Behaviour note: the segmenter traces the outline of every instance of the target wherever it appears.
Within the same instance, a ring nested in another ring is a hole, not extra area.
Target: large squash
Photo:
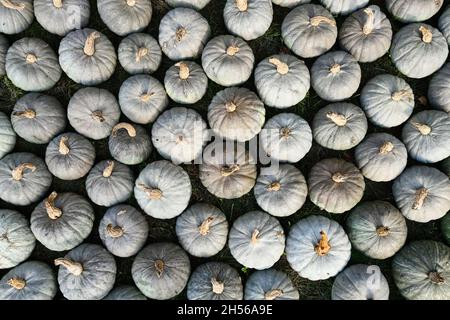
[[[443,0],[386,0],[386,7],[389,12],[397,19],[403,22],[418,22],[427,20],[433,16],[439,11],[442,6],[444,2]]]
[[[434,74],[429,83],[428,92],[428,99],[431,105],[432,106],[443,111],[450,113],[450,63],[447,63],[438,71]]]
[[[0,21],[3,21],[0,24],[0,33],[9,34],[15,34],[20,33],[26,30],[32,23],[34,19],[33,8],[33,0],[2,0],[0,3]]]

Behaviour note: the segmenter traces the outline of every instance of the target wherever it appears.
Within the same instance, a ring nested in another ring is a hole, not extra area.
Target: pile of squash
[[[450,299],[450,249],[443,241],[450,241],[450,87],[449,45],[450,41],[450,7],[446,8],[443,0],[223,0],[221,5],[209,0],[0,0],[0,75],[3,82],[23,93],[0,116],[0,299],[51,299],[62,296],[68,299],[169,299],[184,293],[188,299],[223,300],[280,300],[299,299],[302,288],[293,283],[293,275],[313,281],[334,278],[329,299],[389,299],[393,284],[406,299]],[[254,201],[254,210],[236,215],[203,200],[213,197],[239,205],[241,196]],[[258,61],[255,43],[274,34],[282,39],[283,48]],[[408,228],[441,219],[435,239],[408,239]],[[168,242],[153,235],[148,221],[171,220],[177,240]],[[280,165],[274,170],[267,169],[244,145],[258,137],[261,153]],[[390,59],[393,72],[367,77],[361,65]],[[119,259],[130,259],[132,284],[116,283]],[[375,184],[388,184],[393,198],[365,197]],[[304,120],[299,108],[309,98],[323,103]],[[417,96],[410,83],[419,79],[429,84],[427,98]],[[39,38],[39,32],[28,32],[30,27],[59,37],[57,48]],[[53,189],[55,180],[69,185],[83,182],[79,193]],[[322,153],[307,173],[300,170],[313,151]],[[48,92],[69,90],[70,100],[66,105]],[[372,264],[354,264],[351,254],[362,252]],[[36,250],[50,254],[53,265],[39,261]],[[29,152],[29,145],[42,145],[45,151],[39,156]],[[204,112],[195,107],[206,98],[208,107]],[[150,22],[159,21],[159,30],[149,30]],[[119,91],[109,90],[105,83],[119,85]],[[290,267],[279,268],[279,259],[286,260]],[[62,79],[73,86],[60,87]],[[225,157],[208,157],[217,152]],[[117,69],[127,76],[117,77]]]

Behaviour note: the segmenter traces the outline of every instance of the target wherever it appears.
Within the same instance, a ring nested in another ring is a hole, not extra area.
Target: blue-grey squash
[[[118,50],[118,58],[121,65],[128,73],[132,74],[149,73],[153,73],[159,68],[162,58],[162,52],[157,41],[150,35],[145,33],[133,33],[122,40],[119,45]]]
[[[196,10],[200,10],[204,8],[211,0],[165,0],[165,2],[169,5],[173,7],[184,7],[191,8]]]
[[[123,285],[118,287],[117,287],[110,291],[110,292],[107,296],[102,299],[104,300],[147,300],[147,299],[136,287],[129,285]]]
[[[9,47],[9,43],[5,36],[4,36],[0,34],[0,77],[5,75],[6,73],[5,67],[6,57],[7,51]]]
[[[13,150],[15,146],[16,142],[16,134],[14,131],[10,121],[7,115],[0,111],[0,159]]]
[[[428,90],[428,100],[431,105],[432,106],[440,110],[450,113],[450,63],[447,63],[438,71],[434,74],[429,83]]]
[[[268,269],[266,270],[256,271],[250,275],[246,283],[244,297],[245,300],[265,300],[269,301],[274,300],[299,300],[299,292],[287,275],[284,272],[273,269]]]
[[[402,22],[418,22],[428,20],[438,12],[442,6],[444,2],[443,0],[386,0],[386,8],[394,17]]]
[[[282,7],[288,7],[288,8],[297,6],[297,5],[311,2],[311,0],[272,0],[272,3]]]
[[[335,15],[339,14],[342,15],[346,15],[358,9],[366,6],[369,2],[369,0],[320,0],[320,1],[327,9],[331,11],[331,13]]]
[[[439,30],[440,30],[446,39],[449,45],[450,45],[450,6],[447,6],[447,7],[440,17],[438,23]]]
[[[20,33],[26,30],[32,23],[34,19],[33,6],[33,0],[0,0],[0,19],[2,22],[0,25],[0,33],[9,34],[15,34]]]

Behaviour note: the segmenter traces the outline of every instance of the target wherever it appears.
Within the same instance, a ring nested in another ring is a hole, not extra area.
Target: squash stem
[[[55,267],[56,266],[62,266],[66,268],[68,272],[76,276],[78,276],[82,274],[83,270],[83,268],[81,264],[79,263],[66,258],[58,258],[54,260]]]
[[[7,281],[7,284],[14,288],[14,289],[21,290],[26,286],[26,281],[22,278],[17,277],[13,277]]]
[[[107,165],[103,171],[102,176],[103,174],[103,177],[107,178],[111,176],[113,172],[115,166],[115,162],[111,160],[109,161],[107,161]]]
[[[135,128],[131,124],[123,122],[122,122],[113,127],[112,132],[113,136],[117,135],[117,132],[122,129],[125,129],[130,137],[136,137],[137,133]]]
[[[210,227],[213,221],[214,221],[214,217],[210,216],[206,219],[205,219],[199,227],[198,229],[200,234],[203,236],[207,235],[209,233],[210,229]]]
[[[324,16],[315,16],[311,18],[310,19],[310,24],[315,27],[319,26],[321,22],[334,26],[336,26],[336,24],[335,20],[329,18]]]
[[[267,300],[274,300],[279,297],[283,295],[283,293],[284,293],[282,289],[274,289],[267,291],[264,295],[264,299]]]
[[[330,251],[331,247],[328,240],[327,234],[323,231],[320,232],[321,238],[315,247],[315,252],[320,256],[324,256]]]
[[[418,190],[417,189],[415,199],[412,208],[414,210],[419,210],[422,208],[423,204],[429,193],[428,189],[424,188],[422,188]]]
[[[62,210],[56,207],[55,206],[55,201],[58,195],[57,192],[54,191],[45,199],[44,204],[47,214],[50,219],[55,220],[62,216]]]
[[[12,178],[16,181],[20,181],[23,177],[23,172],[27,169],[32,171],[30,172],[34,172],[37,169],[35,165],[31,163],[23,163],[21,164],[12,170]]]
[[[190,72],[189,68],[187,64],[183,62],[179,62],[174,65],[179,68],[179,77],[181,80],[185,80],[189,78]]]
[[[214,277],[212,278],[211,279],[212,291],[216,294],[222,294],[224,290],[224,284],[223,282],[218,280],[218,279]]]

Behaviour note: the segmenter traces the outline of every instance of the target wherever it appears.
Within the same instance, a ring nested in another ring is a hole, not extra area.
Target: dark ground
[[[214,197],[202,185],[198,177],[198,167],[194,165],[183,165],[184,169],[189,173],[193,187],[191,203],[204,202],[214,204],[226,214],[231,224],[235,218],[249,211],[259,209],[252,192],[237,200],[225,200]],[[281,33],[281,24],[289,9],[274,6],[274,21],[264,36],[249,42],[255,54],[256,63],[272,54],[290,51],[282,44]],[[370,79],[378,74],[389,73],[402,77],[411,85],[416,97],[416,112],[429,108],[422,103],[420,98],[426,96],[429,78],[417,80],[407,78],[400,74],[393,65],[388,54],[374,63],[362,64],[362,82],[360,88]],[[301,299],[329,299],[333,278],[327,280],[314,282],[300,277],[290,268],[284,254],[281,259],[274,267],[288,273],[298,288]],[[342,152],[333,151],[321,147],[314,143],[309,154],[296,165],[307,177],[312,166],[320,160],[329,157],[337,157],[353,161],[353,149]],[[175,230],[175,219],[167,220],[159,220],[148,217],[150,228],[148,243],[164,241],[177,241]],[[222,15],[225,0],[213,0],[200,12],[210,23],[213,36],[227,34]],[[422,224],[408,221],[408,242],[422,239],[443,240],[438,221]],[[329,103],[320,99],[311,88],[307,97],[299,104],[281,112],[295,112],[311,123],[316,111]],[[308,200],[300,211],[289,217],[279,219],[287,234],[291,225],[307,215],[321,214],[333,219],[344,225],[347,214],[333,215],[321,210]],[[349,265],[357,263],[377,264],[387,278],[391,289],[391,299],[401,299],[391,276],[391,258],[381,261],[368,258],[354,249]],[[0,82],[0,111],[10,114],[16,100],[25,94],[15,86],[4,76]],[[49,43],[57,53],[61,38],[47,32],[35,21],[30,28],[21,34],[7,37],[11,43],[23,37],[38,37]],[[391,191],[391,183],[376,183],[366,179],[366,188],[363,200],[383,200],[394,203]],[[57,85],[47,93],[56,96],[65,106],[73,94],[82,86],[63,76]],[[207,261],[222,261],[230,264],[239,270],[244,282],[252,271],[244,268],[234,260],[227,247],[217,255],[207,259],[191,258],[192,268]],[[121,38],[110,32],[100,19],[96,7],[96,2],[91,0],[91,18],[89,26],[107,35],[117,49]],[[153,0],[153,15],[151,23],[146,31],[157,39],[160,19],[169,9],[162,0]],[[68,182],[54,178],[52,189],[59,192],[72,191],[83,195],[87,198],[84,186],[84,179]],[[117,258],[118,272],[116,284],[134,284],[130,273],[133,258]],[[207,108],[211,99],[222,87],[210,81],[207,93],[200,102],[190,106],[198,111],[206,121]],[[109,90],[117,95],[122,82],[130,76],[118,65],[112,79],[98,86]],[[40,260],[52,264],[53,259],[63,256],[65,252],[53,252],[38,243],[30,259]],[[44,159],[46,146],[31,144],[19,138],[14,152],[32,152]],[[97,231],[99,221],[106,209],[95,205],[96,223],[92,232],[86,242],[102,244]],[[92,141],[96,149],[98,161],[110,158],[107,139],[97,141]],[[163,82],[165,71],[174,63],[165,56],[159,69],[153,76]],[[35,205],[19,208],[15,207],[0,200],[0,208],[16,209],[29,217]],[[384,131],[401,138],[401,128],[386,130],[369,124],[369,133]],[[154,150],[150,158],[144,163],[133,167],[136,175],[149,163],[162,157]],[[266,120],[280,112],[280,109],[266,108]],[[402,27],[402,23],[396,21],[390,17],[394,33]],[[359,91],[349,100],[359,106]],[[254,91],[253,77],[244,86]],[[375,0],[370,3],[383,7],[383,0]],[[428,23],[436,27],[438,14]],[[128,203],[139,208],[135,200],[131,198]],[[342,24],[344,17],[337,17],[338,27]],[[306,59],[306,64],[310,67],[315,59]],[[171,102],[169,107],[176,107],[177,103]],[[178,298],[185,299],[185,291]],[[7,270],[0,270],[1,277]],[[70,126],[65,131],[74,131]],[[123,121],[129,121],[122,115]],[[151,131],[151,124],[146,127]],[[411,159],[409,165],[415,164]],[[340,47],[336,44],[334,50]]]

